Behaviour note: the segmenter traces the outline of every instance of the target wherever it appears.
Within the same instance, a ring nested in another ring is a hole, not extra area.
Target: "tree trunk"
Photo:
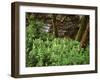
[[[81,44],[80,44],[82,48],[85,48],[87,45],[89,37],[89,23],[88,23],[85,31],[82,37]]]
[[[53,35],[56,37],[58,37],[58,27],[56,25],[56,14],[53,14],[52,19],[53,17],[52,21],[53,29]]]
[[[83,34],[86,28],[87,24],[89,21],[89,17],[87,16],[82,16],[81,19],[81,21],[78,32],[75,39],[79,41],[81,41],[82,37]]]

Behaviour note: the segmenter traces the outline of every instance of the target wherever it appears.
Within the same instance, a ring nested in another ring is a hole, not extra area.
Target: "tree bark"
[[[75,40],[81,41],[82,37],[83,34],[86,28],[87,24],[89,21],[89,17],[87,16],[82,16],[81,19],[81,21],[78,32],[76,36]]]
[[[56,37],[58,37],[58,27],[56,25],[56,14],[53,14],[52,19],[53,17],[52,21],[53,29],[53,35]]]
[[[88,23],[85,31],[82,37],[81,44],[80,44],[82,48],[85,48],[87,45],[89,37],[89,23]]]

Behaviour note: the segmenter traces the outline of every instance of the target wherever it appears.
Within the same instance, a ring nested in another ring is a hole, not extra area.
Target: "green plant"
[[[37,39],[33,40],[32,50],[29,53],[29,61],[27,61],[27,64],[30,64],[27,66],[52,66],[63,65],[84,64],[88,64],[89,62],[89,48],[87,47],[86,49],[80,48],[80,43],[76,41],[64,39],[56,38],[54,40],[50,41],[48,39],[48,37],[46,41],[40,40],[42,39]]]

